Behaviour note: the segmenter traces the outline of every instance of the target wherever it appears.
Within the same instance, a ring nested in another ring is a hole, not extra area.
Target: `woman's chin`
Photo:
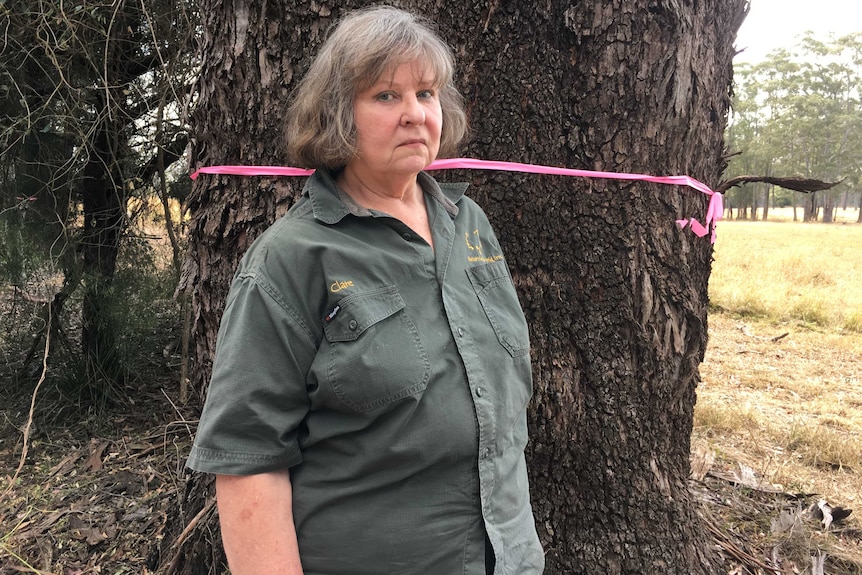
[[[428,156],[412,156],[397,162],[393,165],[393,172],[400,173],[417,173],[423,170],[433,162],[433,158],[429,158]]]

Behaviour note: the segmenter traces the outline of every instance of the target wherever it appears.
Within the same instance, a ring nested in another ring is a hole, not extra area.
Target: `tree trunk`
[[[831,193],[827,193],[823,195],[823,216],[822,223],[833,223],[835,214],[835,200]]]
[[[547,574],[714,574],[706,536],[688,488],[689,444],[699,365],[706,347],[707,284],[712,250],[709,240],[678,229],[674,220],[706,213],[707,196],[689,189],[648,184],[481,172],[439,175],[443,179],[470,180],[469,194],[484,207],[498,231],[532,330],[535,397],[530,409],[531,442],[528,451],[535,516],[547,555]],[[465,95],[474,135],[466,155],[600,170],[690,175],[707,183],[717,183],[724,168],[723,133],[728,109],[734,36],[744,14],[743,0],[708,0],[696,3],[665,0],[593,0],[577,3],[549,0],[540,6],[487,0],[442,4],[434,0],[413,0],[402,4],[432,17],[456,52],[460,87]],[[328,8],[317,14],[292,10],[290,2],[268,2],[265,16],[256,2],[204,0],[205,31],[195,164],[280,163],[280,122],[295,71],[300,74],[329,22]],[[223,300],[239,257],[256,234],[288,204],[301,181],[203,177],[197,181],[191,204],[193,216],[184,285],[195,293],[196,388],[203,396]],[[210,559],[187,552],[179,572],[201,573],[214,566]],[[186,500],[185,521],[204,505]]]
[[[95,8],[92,14],[98,21],[110,23],[99,38],[99,64],[90,95],[94,122],[82,143],[87,153],[78,188],[83,211],[83,227],[79,244],[83,264],[81,272],[85,289],[82,308],[82,346],[87,378],[80,390],[95,399],[103,399],[112,385],[125,383],[128,369],[118,349],[118,304],[112,290],[122,239],[127,227],[128,202],[135,184],[129,167],[138,153],[130,144],[134,124],[140,121],[141,112],[136,112],[130,92],[140,78],[151,73],[159,59],[148,53],[149,31],[142,34],[141,27],[147,28],[146,8],[129,0]],[[75,277],[79,271],[66,269],[65,274]]]
[[[756,223],[757,219],[757,211],[760,207],[760,193],[759,186],[755,184],[754,188],[751,191],[751,221]]]
[[[111,286],[114,278],[121,237],[126,224],[125,214],[127,202],[123,175],[118,163],[127,145],[124,139],[124,123],[111,119],[116,117],[116,110],[111,110],[112,104],[100,97],[99,101],[103,116],[96,129],[87,163],[84,169],[80,187],[84,218],[81,245],[85,289],[82,308],[82,348],[86,369],[87,379],[81,390],[99,399],[112,384],[122,382],[124,369],[117,352],[116,323],[112,309]],[[74,275],[74,270],[66,270],[66,275]]]
[[[192,120],[195,134],[192,167],[225,164],[284,164],[283,116],[298,70],[304,70],[330,23],[328,8],[319,8],[317,12],[300,11],[287,1],[258,2],[246,0],[225,3],[218,0],[204,0],[201,7],[204,30],[198,102]],[[302,181],[288,178],[245,178],[226,176],[203,176],[196,181],[188,201],[191,218],[188,236],[189,250],[178,291],[192,293],[194,350],[190,390],[199,407],[202,403],[212,366],[218,327],[231,280],[242,255],[258,235],[288,208],[302,187]],[[222,572],[226,567],[214,518],[194,531],[179,548],[172,548],[173,541],[165,541],[162,571],[168,573],[202,574]],[[174,528],[176,536],[212,497],[211,481],[199,474],[190,475]]]
[[[548,574],[715,574],[688,485],[690,435],[699,365],[706,347],[707,285],[712,250],[709,241],[677,230],[674,219],[704,213],[706,197],[687,189],[624,183],[491,174],[467,174],[476,186],[470,188],[497,228],[532,328],[535,393],[530,415],[531,443],[528,454],[535,515],[546,551]],[[723,169],[723,135],[728,107],[734,35],[743,15],[742,1],[670,2],[596,0],[577,4],[560,1],[524,5],[472,2],[466,9],[438,15],[445,35],[459,46],[462,83],[476,136],[468,153],[481,157],[626,172],[685,173],[709,183],[718,182]]]
[[[816,192],[808,193],[805,198],[803,218],[803,222],[816,222],[818,219],[819,204],[820,194]]]
[[[767,221],[770,205],[770,197],[773,187],[772,185],[767,185],[764,191],[763,202],[762,221]]]

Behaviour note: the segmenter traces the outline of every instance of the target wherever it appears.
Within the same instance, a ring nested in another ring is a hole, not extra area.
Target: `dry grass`
[[[800,322],[832,329],[842,329],[862,333],[862,249],[862,225],[835,225],[763,222],[725,221],[720,224],[710,291],[711,301],[716,308],[745,316],[784,322]]]
[[[705,361],[701,367],[703,383],[699,391],[696,412],[696,438],[708,440],[729,456],[753,468],[760,475],[790,491],[829,494],[847,504],[862,502],[862,370],[862,334],[848,333],[843,335],[813,332],[799,327],[775,326],[765,323],[746,323],[724,314],[710,317],[711,340]],[[778,341],[757,338],[785,334],[789,328],[790,334]]]
[[[781,549],[787,558],[796,552],[796,573],[815,573],[812,565],[801,565],[820,550],[828,554],[825,573],[859,573],[862,568],[862,547],[859,536],[862,495],[862,281],[862,226],[755,222],[721,222],[709,295],[717,310],[710,314],[710,342],[701,371],[703,382],[699,391],[692,442],[695,455],[707,453],[716,458],[715,468],[731,475],[740,469],[749,470],[767,489],[825,499],[856,511],[844,529],[821,530],[816,522],[792,526],[792,504],[774,509],[768,518],[723,516],[729,530],[744,531],[763,548]]]
[[[839,207],[835,214],[835,223],[844,224],[856,224],[859,216],[859,207],[847,207]],[[783,207],[781,208],[770,208],[768,215],[767,220],[771,222],[794,222],[793,207]],[[797,217],[800,222],[803,215],[802,208],[797,208]],[[757,218],[762,220],[762,209],[757,210]],[[734,217],[736,216],[736,212],[734,212]]]

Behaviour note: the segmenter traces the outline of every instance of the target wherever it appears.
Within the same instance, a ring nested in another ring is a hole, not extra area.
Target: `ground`
[[[126,402],[79,410],[49,391],[37,393],[23,466],[20,461],[35,382],[3,392],[3,415],[0,432],[0,575],[23,573],[63,575],[153,573],[161,564],[162,574],[183,545],[162,545],[174,525],[204,525],[193,517],[176,518],[175,502],[184,489],[183,461],[190,447],[196,416],[192,410],[177,407],[177,384],[167,379],[159,385],[141,385]],[[862,531],[858,511],[826,528],[806,511],[822,497],[834,505],[853,506],[860,503],[858,470],[827,464],[810,464],[795,451],[782,459],[770,426],[721,423],[722,408],[738,402],[757,401],[756,416],[781,420],[798,411],[805,397],[788,385],[783,391],[773,388],[757,396],[757,385],[746,385],[746,372],[781,368],[788,355],[811,358],[819,371],[847,372],[847,394],[855,394],[851,379],[859,376],[862,363],[858,351],[846,353],[823,353],[822,346],[835,342],[794,326],[784,328],[718,314],[711,318],[711,344],[703,369],[704,378],[698,408],[701,412],[693,439],[691,484],[711,534],[710,542],[724,558],[723,574],[862,574]],[[857,393],[843,403],[858,418],[862,405]],[[778,474],[763,465],[765,451],[772,450],[771,466],[782,471]],[[740,407],[744,421],[762,421]],[[774,341],[784,331],[793,332]]]
[[[48,573],[62,575],[93,573],[145,573],[153,571],[163,560],[161,549],[170,514],[177,512],[174,502],[183,489],[182,462],[189,449],[194,424],[173,408],[175,401],[165,390],[141,390],[132,403],[79,412],[72,411],[49,421],[37,417],[31,436],[24,465],[10,491],[7,482],[20,463],[22,440],[21,426],[23,411],[29,407],[22,402],[5,419],[0,440],[0,457],[8,473],[4,479],[0,507],[0,573]],[[37,400],[37,410],[46,406]]]

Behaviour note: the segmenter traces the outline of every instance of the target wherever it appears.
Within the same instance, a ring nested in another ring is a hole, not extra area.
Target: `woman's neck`
[[[351,198],[364,207],[371,209],[379,209],[389,212],[386,208],[410,206],[423,198],[416,174],[396,175],[387,174],[381,177],[375,177],[358,173],[348,166],[335,178],[338,184]]]

